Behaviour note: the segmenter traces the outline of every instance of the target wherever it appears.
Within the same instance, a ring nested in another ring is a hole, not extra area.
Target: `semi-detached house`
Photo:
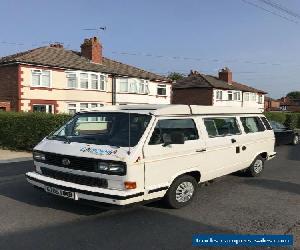
[[[224,107],[222,106],[239,107],[250,107],[257,108],[264,111],[264,99],[266,92],[246,85],[244,84],[233,81],[232,74],[229,68],[224,68],[219,71],[218,77],[210,75],[202,74],[196,71],[193,71],[187,76],[173,84],[172,88],[173,92],[172,99],[172,104],[184,104],[207,105]]]
[[[53,113],[72,113],[89,108],[94,108],[105,105],[138,104],[169,104],[171,92],[171,81],[165,77],[122,63],[107,58],[102,55],[102,46],[99,40],[95,37],[89,39],[85,39],[79,52],[65,49],[61,44],[53,44],[49,46],[37,48],[16,54],[0,58],[0,110],[27,111],[37,111]]]

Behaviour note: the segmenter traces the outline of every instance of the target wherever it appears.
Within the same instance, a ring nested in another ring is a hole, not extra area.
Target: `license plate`
[[[75,199],[75,193],[73,192],[67,191],[53,187],[46,186],[45,189],[46,192],[59,196],[60,196],[71,199]]]

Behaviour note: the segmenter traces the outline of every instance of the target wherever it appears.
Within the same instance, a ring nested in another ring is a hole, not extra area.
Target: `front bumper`
[[[121,191],[119,190],[112,190],[95,187],[86,186],[54,179],[54,178],[47,177],[35,172],[27,172],[26,175],[27,181],[33,185],[45,190],[46,187],[53,187],[67,191],[74,192],[75,194],[75,200],[87,200],[104,203],[118,205],[126,205],[138,202],[143,201],[144,196],[144,192],[140,192],[136,190]]]

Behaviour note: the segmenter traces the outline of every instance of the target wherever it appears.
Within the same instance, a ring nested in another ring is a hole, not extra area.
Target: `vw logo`
[[[66,158],[65,158],[63,159],[62,160],[62,164],[66,166],[70,165],[70,160]]]

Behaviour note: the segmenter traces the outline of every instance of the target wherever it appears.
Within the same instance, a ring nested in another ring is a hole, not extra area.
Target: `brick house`
[[[0,58],[0,110],[27,111],[37,111],[55,113],[73,113],[86,108],[93,108],[105,105],[134,104],[169,104],[171,92],[171,81],[165,77],[128,65],[107,58],[102,55],[102,46],[99,40],[95,37],[89,39],[85,39],[79,52],[65,49],[62,45],[58,44],[38,48]]]
[[[266,92],[248,86],[234,81],[232,79],[232,72],[228,68],[224,68],[219,71],[218,77],[209,75],[202,74],[196,71],[192,71],[189,75],[173,84],[172,89],[172,104],[190,104],[201,105],[224,106],[253,107],[263,110],[264,108],[264,97]]]
[[[277,100],[266,96],[265,99],[264,104],[265,108],[264,106],[265,111],[278,111],[282,110],[280,108],[280,100]]]
[[[280,104],[280,110],[284,111],[293,112],[300,112],[300,99],[294,99],[287,97],[283,97],[278,100]]]

